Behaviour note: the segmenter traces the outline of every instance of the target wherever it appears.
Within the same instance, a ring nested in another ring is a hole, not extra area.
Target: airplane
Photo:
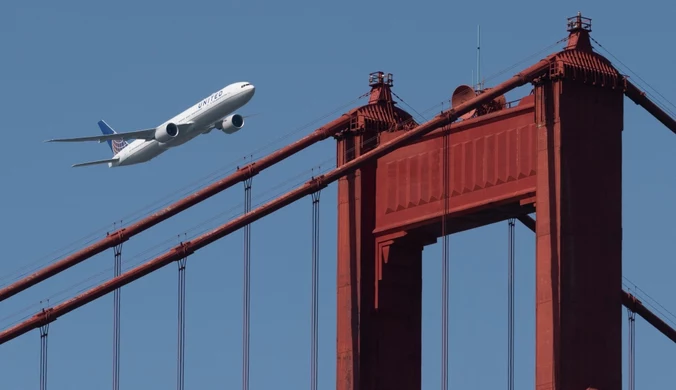
[[[57,139],[52,139],[44,142],[77,142],[90,141],[107,142],[113,154],[113,158],[74,164],[72,168],[107,163],[109,168],[132,165],[147,162],[171,148],[181,145],[201,134],[207,134],[214,129],[220,130],[227,134],[232,134],[240,130],[244,125],[244,116],[234,112],[249,102],[255,93],[255,88],[250,82],[235,82],[211,94],[183,112],[163,123],[157,127],[127,132],[116,133],[103,119],[97,123],[103,135],[97,136]]]

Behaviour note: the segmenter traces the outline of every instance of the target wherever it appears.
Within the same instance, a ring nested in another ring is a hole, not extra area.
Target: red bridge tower
[[[442,235],[442,216],[446,214],[446,233],[453,233],[536,212],[536,390],[581,390],[589,388],[620,390],[622,382],[621,351],[622,308],[621,291],[622,247],[622,148],[624,77],[603,57],[592,51],[589,34],[590,20],[579,16],[569,19],[569,40],[564,50],[548,57],[550,71],[533,82],[534,90],[513,107],[506,106],[502,96],[449,126],[444,126],[356,171],[339,181],[337,390],[421,389],[421,340],[422,250]],[[374,90],[370,104],[360,109],[351,130],[340,135],[338,142],[338,161],[339,166],[408,130],[396,128],[409,115],[394,106],[390,95],[391,77],[378,73],[372,77]],[[453,99],[454,106],[480,92],[460,86]],[[448,135],[448,148],[444,148],[444,137]]]

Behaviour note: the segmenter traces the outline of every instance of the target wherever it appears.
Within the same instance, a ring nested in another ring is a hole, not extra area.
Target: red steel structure
[[[628,306],[676,343],[676,332],[621,288],[622,251],[621,172],[624,94],[676,133],[676,122],[626,79],[605,58],[591,50],[589,20],[579,15],[569,19],[569,36],[566,48],[541,60],[498,86],[481,91],[459,86],[453,98],[453,107],[421,125],[393,103],[391,74],[372,73],[370,103],[354,109],[302,139],[258,161],[176,203],[0,291],[0,302],[149,228],[321,140],[334,136],[337,140],[337,168],[276,199],[65,302],[37,313],[31,318],[0,333],[0,345],[61,316],[173,262],[178,261],[209,244],[337,180],[338,184],[337,357],[337,390],[421,389],[421,364],[422,249],[442,236],[516,217],[536,233],[536,389],[569,390],[588,389],[619,390],[622,386],[621,306]],[[512,107],[505,104],[505,92],[531,82],[534,90]],[[527,215],[537,212],[536,221]]]

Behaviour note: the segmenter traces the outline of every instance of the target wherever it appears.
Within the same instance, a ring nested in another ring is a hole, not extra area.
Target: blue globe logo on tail
[[[117,155],[120,151],[129,145],[128,141],[122,140],[107,140],[107,142],[113,154],[113,155]],[[104,135],[117,134],[105,121],[101,120],[98,123],[99,128]]]

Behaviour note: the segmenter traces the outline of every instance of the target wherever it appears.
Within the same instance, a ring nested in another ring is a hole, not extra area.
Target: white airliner
[[[121,133],[117,133],[106,123],[102,120],[97,123],[103,135],[97,136],[49,140],[45,142],[73,142],[90,141],[107,142],[114,156],[110,159],[74,164],[73,167],[84,166],[107,163],[109,167],[126,166],[146,162],[161,154],[170,148],[181,145],[201,134],[205,134],[216,128],[227,134],[232,134],[244,127],[244,116],[234,113],[250,101],[255,92],[255,87],[247,82],[238,82],[229,85],[205,98],[183,112],[165,122],[158,127]]]

